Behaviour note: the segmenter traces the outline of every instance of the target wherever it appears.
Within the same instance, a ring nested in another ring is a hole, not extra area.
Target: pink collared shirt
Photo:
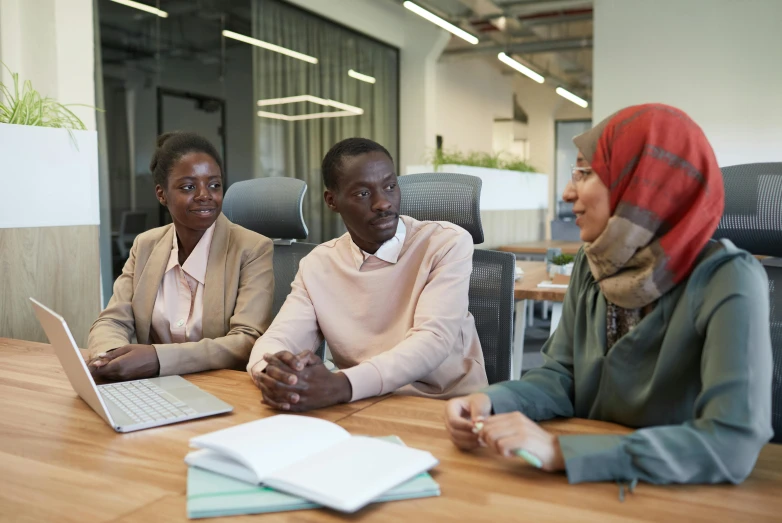
[[[183,265],[179,265],[177,234],[174,234],[172,249],[164,275],[157,293],[152,316],[152,326],[150,336],[152,344],[182,343],[192,341],[201,341],[202,335],[203,299],[205,278],[210,249],[215,227],[214,223],[204,234]]]

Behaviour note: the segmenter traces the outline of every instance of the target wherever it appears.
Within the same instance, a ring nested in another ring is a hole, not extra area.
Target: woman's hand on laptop
[[[101,354],[88,363],[88,367],[94,378],[101,380],[124,381],[139,379],[157,376],[161,370],[156,350],[153,345],[129,344]]]
[[[264,354],[267,365],[264,372],[256,376],[256,381],[263,394],[263,403],[275,409],[299,412],[306,411],[341,403],[349,402],[352,396],[352,388],[348,379],[343,373],[329,371],[318,356],[310,351],[295,355],[287,351],[282,351],[276,354]]]

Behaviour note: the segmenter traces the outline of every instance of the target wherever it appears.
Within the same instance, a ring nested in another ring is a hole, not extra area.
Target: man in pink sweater
[[[320,245],[302,260],[290,294],[267,332],[254,344],[247,369],[263,394],[263,403],[281,410],[302,411],[394,392],[436,398],[448,398],[476,391],[488,385],[483,357],[473,317],[468,311],[468,292],[472,263],[473,245],[471,236],[462,228],[447,222],[418,221],[399,214],[401,196],[391,155],[380,145],[367,139],[353,138],[337,143],[325,156],[322,166],[326,203],[331,210],[340,214],[349,233]],[[313,351],[317,349],[324,337],[340,372],[330,372]]]

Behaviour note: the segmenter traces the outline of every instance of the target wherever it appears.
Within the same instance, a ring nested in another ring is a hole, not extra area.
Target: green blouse
[[[761,448],[772,437],[771,418],[772,359],[769,320],[769,293],[766,272],[754,257],[725,240],[696,266],[689,278],[660,298],[654,309],[612,347],[606,350],[606,299],[592,276],[582,249],[576,260],[558,328],[543,348],[544,365],[528,372],[519,380],[497,384],[487,389],[495,413],[519,411],[537,422],[557,417],[578,417],[613,422],[638,429],[627,435],[572,435],[559,437],[569,482],[638,479],[654,483],[686,483],[741,482],[750,474]]]

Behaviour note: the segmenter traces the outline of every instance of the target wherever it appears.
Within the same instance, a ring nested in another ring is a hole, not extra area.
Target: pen
[[[515,456],[523,458],[527,463],[534,467],[539,469],[542,468],[542,462],[538,457],[524,449],[517,449],[512,452]],[[479,434],[483,428],[483,421],[475,421],[472,431],[475,434]]]

